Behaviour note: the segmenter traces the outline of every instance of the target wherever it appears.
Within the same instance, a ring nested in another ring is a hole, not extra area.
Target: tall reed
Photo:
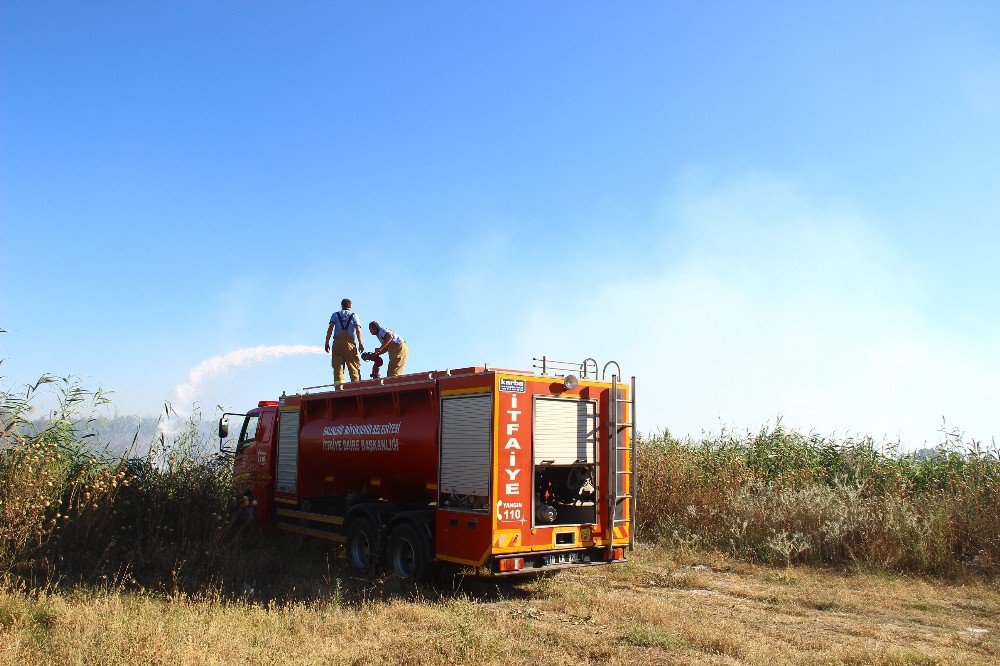
[[[177,437],[160,437],[139,456],[110,451],[89,440],[96,411],[108,401],[104,393],[88,391],[72,379],[45,377],[19,394],[0,393],[0,574],[15,575],[40,583],[59,578],[122,583],[177,584],[179,578],[202,579],[217,572],[220,558],[231,556],[231,546],[244,526],[232,491],[231,461],[213,452],[200,433],[201,417],[196,413]],[[41,398],[57,406],[46,419],[33,419],[33,406]]]
[[[945,574],[969,571],[995,573],[1000,562],[1000,462],[997,451],[949,431],[940,446],[917,456],[862,438],[838,440],[787,430],[779,424],[755,433],[725,433],[700,440],[678,439],[665,432],[639,441],[639,539],[721,550],[739,558],[774,563],[852,564],[863,568]],[[160,437],[138,455],[107,450],[92,441],[94,415],[108,402],[106,394],[86,390],[73,380],[46,376],[20,393],[0,392],[0,576],[39,584],[69,580],[172,589],[213,584],[238,590],[245,581],[272,579],[289,565],[288,542],[260,533],[243,518],[243,499],[233,494],[231,458],[218,455],[206,439],[200,415],[195,413],[176,437]],[[34,419],[33,408],[45,390],[53,411],[45,420]]]
[[[743,434],[725,433],[701,440],[676,439],[667,432],[642,439],[639,446],[640,531],[645,538],[723,550],[738,557],[767,562],[851,563],[865,568],[945,574],[967,569],[991,572],[1000,561],[1000,461],[995,448],[963,440],[959,432],[946,432],[941,445],[920,455],[900,453],[898,446],[881,446],[869,438],[832,439],[788,430],[778,425]]]

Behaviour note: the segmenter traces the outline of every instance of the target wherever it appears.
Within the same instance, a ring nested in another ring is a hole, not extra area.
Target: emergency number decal
[[[530,517],[530,501],[527,497],[531,487],[531,479],[524,475],[524,470],[530,468],[527,446],[530,441],[530,429],[525,418],[521,418],[525,411],[524,405],[519,405],[518,390],[513,388],[502,389],[510,394],[502,400],[507,405],[502,405],[499,424],[501,430],[499,442],[503,442],[499,460],[500,466],[498,496],[496,507],[497,524],[519,525],[523,528]],[[521,386],[520,391],[524,392],[524,380],[508,380]],[[524,402],[528,397],[521,397],[520,402]],[[527,426],[524,430],[528,432],[522,432],[522,426]]]
[[[524,380],[505,379],[501,378],[499,387],[501,392],[508,392],[525,393],[525,384]]]

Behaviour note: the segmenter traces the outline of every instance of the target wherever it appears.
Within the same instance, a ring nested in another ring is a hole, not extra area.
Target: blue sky
[[[342,296],[351,296],[362,319],[377,318],[408,338],[411,370],[490,364],[527,368],[532,356],[617,358],[640,379],[642,426],[685,433],[756,426],[781,414],[787,425],[841,435],[861,432],[918,443],[934,440],[942,418],[982,439],[1000,433],[1000,302],[1000,7],[993,3],[665,3],[53,3],[12,1],[0,5],[0,324],[5,387],[31,381],[43,372],[72,373],[111,390],[121,412],[154,412],[204,360],[258,345],[321,345],[330,311]],[[281,357],[214,376],[198,387],[201,404],[234,407],[331,378],[322,356]]]

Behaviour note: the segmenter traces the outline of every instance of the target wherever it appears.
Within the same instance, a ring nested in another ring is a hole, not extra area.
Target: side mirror
[[[233,453],[233,450],[224,446],[224,440],[229,436],[229,415],[243,417],[247,415],[243,413],[235,413],[227,412],[222,414],[218,424],[219,446],[220,453],[227,454]]]

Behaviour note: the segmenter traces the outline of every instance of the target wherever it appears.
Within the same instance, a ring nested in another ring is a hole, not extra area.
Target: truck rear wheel
[[[346,541],[348,563],[351,568],[362,573],[370,573],[377,568],[378,556],[378,535],[370,519],[362,516],[352,521],[348,529]]]
[[[427,539],[415,525],[408,523],[402,523],[393,529],[388,539],[387,558],[387,566],[390,572],[405,580],[418,580],[425,579],[431,571],[432,565],[429,545]]]
[[[248,492],[244,496],[245,507],[244,512],[246,521],[255,525],[257,521],[257,513],[253,494]]]

